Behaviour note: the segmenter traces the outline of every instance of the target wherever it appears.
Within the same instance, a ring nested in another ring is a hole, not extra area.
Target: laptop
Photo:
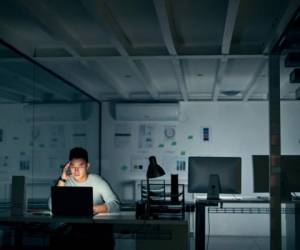
[[[59,187],[55,186],[51,188],[51,192],[52,212],[53,216],[76,217],[89,217],[93,216],[93,187]]]

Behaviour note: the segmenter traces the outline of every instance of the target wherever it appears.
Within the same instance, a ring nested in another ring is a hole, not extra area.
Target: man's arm
[[[64,185],[65,187],[65,182],[69,179],[68,170],[70,166],[70,162],[67,162],[64,166],[63,170],[59,179],[56,185],[59,186],[63,187]]]
[[[67,172],[70,166],[70,162],[68,162],[65,164],[59,179],[58,180],[56,184],[56,186],[60,186],[61,187],[65,186],[65,182],[69,179],[69,176]],[[51,206],[52,200],[51,202],[51,197],[49,197],[48,202],[48,207],[51,211],[52,209],[52,204]]]
[[[99,180],[99,185],[97,188],[102,191],[101,192],[102,197],[105,203],[104,204],[96,205],[94,207],[94,211],[97,213],[114,212],[118,212],[120,209],[119,205],[119,201],[117,197],[107,182],[101,178],[100,182]]]
[[[108,211],[108,206],[105,204],[101,204],[99,205],[95,205],[93,206],[93,210],[94,214],[103,213],[107,213]]]

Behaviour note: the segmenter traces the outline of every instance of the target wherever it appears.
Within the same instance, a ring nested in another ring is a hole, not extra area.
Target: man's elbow
[[[118,201],[112,201],[108,203],[107,202],[108,212],[112,213],[113,212],[119,212],[120,210],[120,205]]]

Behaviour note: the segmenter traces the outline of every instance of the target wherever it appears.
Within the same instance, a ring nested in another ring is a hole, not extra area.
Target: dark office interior
[[[300,0],[2,0],[0,6],[0,249],[57,249],[61,247],[90,248],[106,250],[241,250],[300,250]]]

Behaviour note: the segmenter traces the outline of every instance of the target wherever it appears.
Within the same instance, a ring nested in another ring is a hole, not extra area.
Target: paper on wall
[[[52,125],[50,128],[50,133],[49,144],[50,148],[54,149],[65,148],[65,129],[64,125]]]
[[[166,172],[166,173],[171,174],[175,174],[187,172],[187,168],[186,161],[185,157],[175,156],[164,156],[162,161],[162,165],[161,165]]]
[[[131,133],[131,129],[132,131],[131,125],[127,124],[117,124],[115,125],[114,142],[114,146],[117,148],[126,148],[131,142],[132,135]]]
[[[139,141],[138,148],[141,149],[149,149],[153,148],[154,144],[154,125],[149,125],[141,124],[139,128]]]
[[[73,126],[73,130],[72,137],[74,147],[80,147],[87,148],[87,130],[85,125],[83,124],[77,124]]]

